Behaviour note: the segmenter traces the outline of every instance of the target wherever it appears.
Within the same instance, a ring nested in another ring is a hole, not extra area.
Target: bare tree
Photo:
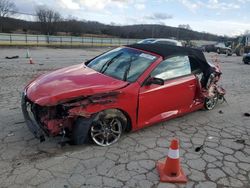
[[[16,6],[12,1],[8,0],[0,0],[0,17],[7,17],[7,16],[15,14],[16,10],[17,12]]]
[[[53,34],[58,31],[57,30],[58,22],[62,21],[61,20],[61,15],[57,12],[52,9],[48,9],[50,8],[43,6],[39,6],[41,7],[37,7],[36,12],[37,17],[39,22],[40,22],[41,26],[41,30],[43,34],[49,35]]]
[[[4,19],[2,18],[7,17],[10,15],[16,14],[14,13],[18,10],[17,9],[15,5],[12,1],[8,0],[0,0],[0,32],[4,31],[3,30],[3,25]]]
[[[189,24],[181,24],[177,27],[180,28],[189,30],[193,30],[192,29]]]

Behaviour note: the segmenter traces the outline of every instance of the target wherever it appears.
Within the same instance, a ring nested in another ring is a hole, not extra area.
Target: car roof
[[[163,59],[165,59],[174,56],[182,55],[189,56],[190,60],[190,61],[194,61],[198,63],[199,64],[201,69],[205,72],[209,70],[211,67],[206,60],[206,59],[202,51],[198,49],[191,48],[178,46],[174,46],[172,45],[155,43],[151,44],[140,44],[136,43],[136,44],[127,45],[127,47],[133,48],[146,51],[157,54],[163,57]]]

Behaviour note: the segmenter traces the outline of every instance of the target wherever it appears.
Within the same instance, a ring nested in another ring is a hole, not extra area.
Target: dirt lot
[[[52,138],[43,143],[39,143],[28,130],[22,117],[20,105],[20,93],[27,82],[37,75],[58,68],[79,63],[108,49],[55,49],[37,48],[30,50],[35,64],[31,66],[25,58],[26,49],[0,49],[0,140],[0,187],[58,187],[62,188],[75,187],[140,187],[144,188],[151,187],[198,187],[202,188],[225,187],[250,187],[250,117],[242,116],[246,112],[250,112],[250,80],[249,76],[250,66],[242,64],[241,57],[220,55],[223,76],[222,83],[227,91],[226,97],[228,104],[223,104],[211,111],[198,111],[180,118],[168,121],[136,132],[123,135],[121,139],[117,144],[105,148],[92,145],[57,147],[58,139]],[[170,141],[173,137],[179,137],[181,145],[181,163],[189,180],[186,185],[174,184],[165,184],[159,183],[159,178],[155,166],[156,161],[165,158]],[[20,59],[6,60],[4,56],[20,55]],[[199,146],[205,141],[205,146],[201,151],[195,152],[195,147]],[[210,60],[212,54],[205,54]]]

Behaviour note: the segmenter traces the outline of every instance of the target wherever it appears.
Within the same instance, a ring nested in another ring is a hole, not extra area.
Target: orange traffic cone
[[[29,58],[29,64],[34,64],[34,63],[32,59],[33,58]]]
[[[156,165],[156,167],[160,175],[160,181],[162,182],[181,183],[186,183],[187,181],[187,179],[180,165],[179,152],[179,143],[178,139],[172,139],[167,158],[166,159],[165,163],[163,162],[158,161]]]

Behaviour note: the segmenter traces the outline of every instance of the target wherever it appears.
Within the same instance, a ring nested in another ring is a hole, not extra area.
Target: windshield
[[[101,73],[112,77],[121,80],[132,82],[136,81],[137,79],[149,66],[153,62],[157,59],[157,57],[140,51],[135,49],[125,48],[117,48],[104,54],[96,58],[90,62],[87,66]]]

